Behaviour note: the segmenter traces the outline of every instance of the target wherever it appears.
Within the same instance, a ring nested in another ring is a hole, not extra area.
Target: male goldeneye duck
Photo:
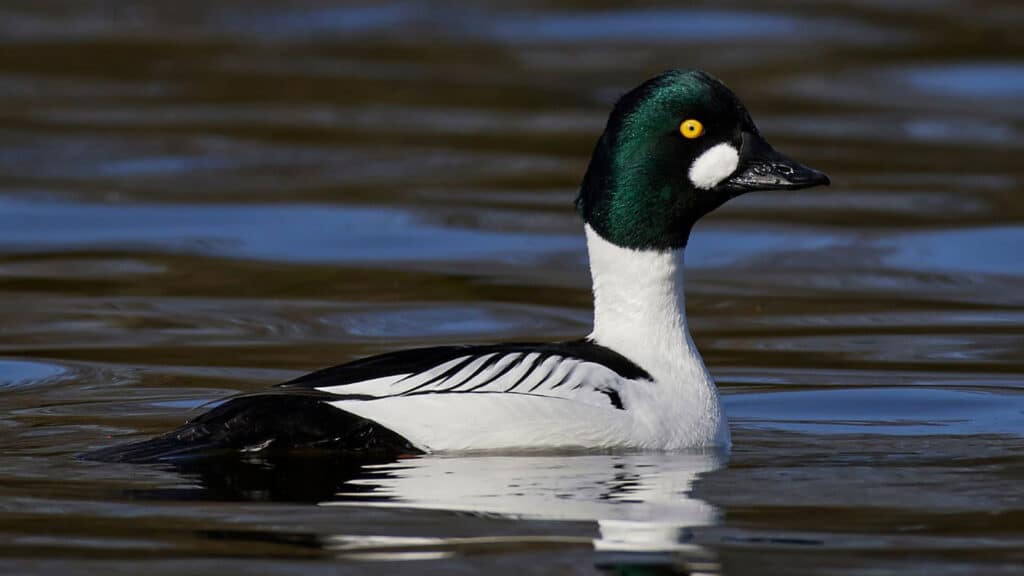
[[[539,344],[523,343],[435,347],[392,352],[321,370],[260,392],[233,397],[176,430],[143,442],[103,449],[87,456],[108,461],[155,461],[223,451],[250,452],[323,448],[354,454],[398,455],[437,451],[557,449],[562,448],[671,450],[730,445],[730,435],[715,386],[689,334],[685,313],[683,267],[685,246],[695,221],[730,199],[749,191],[803,188],[830,183],[828,177],[775,151],[761,135],[743,104],[724,84],[701,70],[672,70],[649,80],[619,98],[597,143],[575,204],[584,222],[594,293],[594,327],[590,335],[578,341]]]

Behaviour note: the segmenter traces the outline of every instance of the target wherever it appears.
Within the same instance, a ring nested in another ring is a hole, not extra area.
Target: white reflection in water
[[[430,456],[374,466],[375,475],[347,483],[353,488],[336,494],[341,501],[326,502],[322,505],[352,505],[354,501],[369,506],[408,507],[498,515],[520,519],[597,522],[601,537],[592,543],[599,551],[676,553],[707,559],[711,553],[690,542],[689,528],[717,523],[718,513],[714,507],[689,495],[697,476],[724,466],[726,456],[715,453],[653,454],[506,456]],[[379,538],[335,536],[332,548],[358,554],[381,550]],[[415,547],[466,544],[442,539],[430,543],[404,541],[402,555]],[[388,548],[398,546],[398,542],[388,541]]]

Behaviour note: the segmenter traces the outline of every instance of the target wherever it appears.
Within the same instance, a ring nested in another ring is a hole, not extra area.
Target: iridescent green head
[[[775,151],[762,137],[746,109],[733,92],[715,78],[700,70],[672,70],[648,80],[619,99],[595,148],[576,203],[578,212],[601,237],[619,246],[636,249],[670,250],[684,247],[695,221],[735,196],[756,190],[804,188],[829,183],[828,177]]]

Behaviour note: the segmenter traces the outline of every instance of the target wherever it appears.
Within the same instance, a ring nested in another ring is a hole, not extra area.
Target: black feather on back
[[[317,371],[277,385],[278,388],[302,388],[311,389],[337,386],[394,375],[420,373],[455,359],[468,356],[480,357],[487,354],[538,353],[547,356],[560,356],[603,365],[617,373],[622,378],[635,380],[652,378],[645,370],[617,352],[588,340],[583,340],[555,343],[506,343],[489,345],[432,347],[404,350],[377,355]]]

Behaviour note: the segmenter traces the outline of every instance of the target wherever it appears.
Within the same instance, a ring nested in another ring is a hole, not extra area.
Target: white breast
[[[729,446],[730,438],[726,417],[721,407],[716,387],[689,333],[685,310],[684,249],[671,251],[637,250],[617,246],[603,239],[588,225],[586,229],[594,293],[594,328],[590,339],[618,352],[646,370],[656,381],[651,394],[642,404],[643,410],[635,417],[647,419],[661,441],[658,448],[667,449],[704,446]]]

